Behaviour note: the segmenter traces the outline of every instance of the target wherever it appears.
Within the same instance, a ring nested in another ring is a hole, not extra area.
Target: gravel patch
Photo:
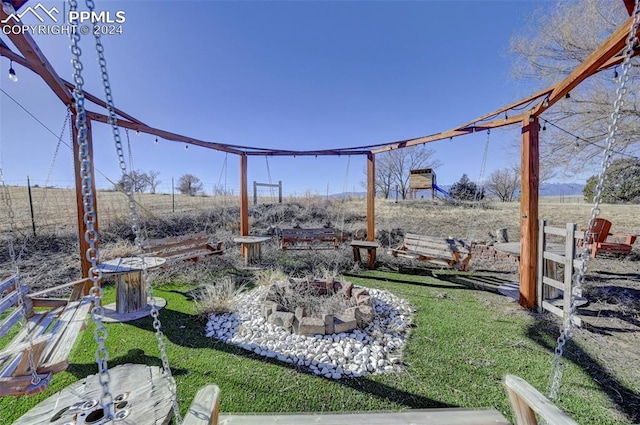
[[[210,314],[206,329],[206,336],[237,346],[265,357],[271,358],[306,369],[315,374],[332,379],[353,378],[375,373],[391,373],[400,371],[402,364],[402,351],[411,326],[414,309],[407,301],[396,296],[387,291],[367,288],[373,300],[374,320],[366,328],[338,334],[307,336],[287,332],[281,327],[267,323],[260,313],[260,306],[268,289],[261,287],[241,294],[237,300],[237,305],[242,306],[242,310],[229,314]]]

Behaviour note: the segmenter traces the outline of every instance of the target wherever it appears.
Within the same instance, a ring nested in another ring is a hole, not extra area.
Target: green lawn
[[[164,286],[155,290],[155,294],[168,300],[168,305],[161,313],[163,329],[168,339],[169,358],[178,386],[179,403],[184,413],[198,388],[210,382],[218,385],[222,392],[221,411],[226,412],[256,412],[353,411],[394,409],[458,407],[473,408],[495,408],[512,420],[512,415],[501,380],[506,373],[520,375],[545,394],[549,377],[555,336],[541,331],[534,319],[520,311],[501,296],[469,290],[428,277],[368,271],[360,277],[348,277],[355,284],[388,290],[410,301],[416,309],[415,324],[404,351],[405,371],[398,375],[378,375],[338,381],[327,380],[271,359],[267,359],[204,337],[204,323],[195,315],[188,291],[184,286]],[[565,373],[559,406],[581,424],[626,424],[612,408],[612,403],[595,381],[576,365],[570,364]],[[95,371],[94,357],[93,324],[80,335],[70,358],[71,365],[68,370],[55,376],[49,390],[38,396],[0,399],[0,424],[10,424],[28,409],[55,392]],[[110,367],[127,362],[161,366],[150,318],[145,318],[134,322],[108,325],[109,335]],[[106,287],[105,302],[113,301],[113,291]],[[407,281],[403,283],[383,282],[384,278]]]

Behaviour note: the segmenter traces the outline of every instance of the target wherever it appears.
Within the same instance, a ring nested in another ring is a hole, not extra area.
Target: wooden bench
[[[9,343],[0,350],[0,396],[11,395],[35,394],[45,390],[52,375],[68,368],[68,356],[79,333],[85,326],[85,318],[91,307],[90,297],[82,297],[84,286],[91,283],[89,279],[83,279],[31,294],[27,293],[26,287],[20,284],[19,276],[12,276],[0,282],[0,315],[5,317],[0,323],[0,338],[9,338],[8,334],[15,334]],[[68,287],[73,287],[72,295],[68,298],[40,298],[42,295]],[[29,359],[30,347],[37,373],[42,381],[37,385],[33,385]],[[17,325],[23,315],[20,305],[21,294],[26,313],[26,326]]]
[[[392,250],[392,255],[427,261],[432,263],[456,268],[465,271],[471,258],[471,251],[469,246],[464,241],[441,237],[441,238],[415,234],[406,233],[402,245],[398,248]]]
[[[290,229],[281,229],[281,250],[294,249],[337,249],[339,244],[338,233],[334,228],[310,228],[306,229],[300,228],[292,228]]]
[[[186,261],[197,261],[209,255],[219,255],[223,254],[223,242],[218,242],[214,244],[209,243],[209,238],[204,232],[195,234],[147,240],[143,242],[142,247],[144,253],[155,256],[166,258],[168,264]]]

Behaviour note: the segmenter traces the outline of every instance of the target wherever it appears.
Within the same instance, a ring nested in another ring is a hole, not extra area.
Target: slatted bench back
[[[144,253],[165,258],[168,262],[172,263],[184,261],[196,261],[203,257],[210,255],[223,254],[223,244],[221,241],[214,244],[209,243],[209,238],[207,234],[203,232],[195,234],[149,240],[145,241],[142,247]]]
[[[335,229],[331,228],[310,228],[306,229],[298,228],[294,228],[290,229],[281,229],[281,249],[307,249],[338,248],[338,235]],[[326,243],[330,243],[334,246],[320,245],[317,242]]]
[[[391,251],[394,256],[401,256],[423,260],[442,265],[459,268],[465,271],[471,256],[470,247],[463,241],[451,238],[435,237],[410,233],[406,233],[404,238],[403,245],[399,248]]]

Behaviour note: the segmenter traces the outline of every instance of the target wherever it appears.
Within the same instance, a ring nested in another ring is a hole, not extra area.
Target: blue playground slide
[[[433,188],[438,192],[442,194],[447,198],[449,199],[453,199],[453,197],[446,191],[441,188],[435,184],[433,184]]]

